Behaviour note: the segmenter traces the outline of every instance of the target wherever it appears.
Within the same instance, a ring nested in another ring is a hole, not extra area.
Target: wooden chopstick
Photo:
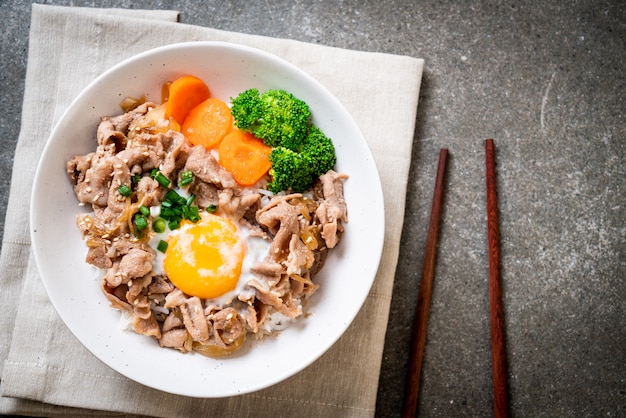
[[[444,187],[444,180],[448,153],[448,149],[440,149],[430,220],[424,256],[424,260],[414,322],[406,392],[404,401],[403,418],[414,418],[416,413],[422,363],[423,357],[433,278],[439,229],[442,207]]]
[[[494,139],[487,139],[485,143],[486,159],[486,179],[488,248],[489,274],[490,315],[491,329],[492,362],[494,411],[495,418],[508,417],[508,399],[506,375],[506,361],[504,335],[504,325],[502,300],[500,255],[496,176]]]

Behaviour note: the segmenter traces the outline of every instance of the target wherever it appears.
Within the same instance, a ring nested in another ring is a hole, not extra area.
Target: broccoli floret
[[[298,153],[284,147],[277,147],[272,149],[269,159],[272,164],[269,174],[273,178],[267,187],[273,193],[289,190],[300,192],[309,188],[313,181],[313,177],[310,170],[311,161],[305,155]]]
[[[296,152],[283,147],[273,148],[270,154],[269,159],[272,164],[270,171],[272,180],[267,189],[275,193],[288,190],[299,192],[307,190],[312,184],[315,178],[325,173],[333,168],[336,162],[336,158],[332,141],[318,127],[312,126],[300,152]]]
[[[249,131],[256,127],[263,114],[263,109],[259,91],[255,87],[241,92],[235,99],[231,98],[232,107],[231,112],[235,121],[236,126],[242,130]]]
[[[294,151],[299,150],[308,132],[311,113],[307,104],[284,90],[268,90],[261,94],[255,87],[241,93],[235,98],[231,98],[231,110],[236,126],[240,129],[251,133],[258,138],[262,139],[271,148],[284,147]]]
[[[310,162],[310,171],[313,176],[319,176],[327,172],[333,168],[336,162],[335,148],[330,138],[329,138],[318,128],[314,126],[311,126],[305,141],[300,151],[301,154],[306,156]]]

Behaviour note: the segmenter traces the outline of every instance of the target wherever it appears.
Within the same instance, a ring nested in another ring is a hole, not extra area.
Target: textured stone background
[[[79,6],[175,9],[181,11],[181,22],[247,33],[294,39],[345,48],[408,55],[426,59],[417,119],[401,251],[380,379],[377,416],[400,416],[410,337],[439,148],[448,147],[451,156],[425,355],[419,411],[423,417],[489,416],[492,409],[483,139],[495,137],[497,152],[503,286],[511,409],[515,416],[626,416],[626,334],[624,330],[626,294],[626,173],[626,92],[626,2],[622,1],[404,1],[250,1],[51,0],[38,3]],[[5,218],[16,141],[18,137],[28,41],[30,1],[1,0],[0,36],[2,40],[0,67],[0,220]],[[25,217],[3,222],[25,222]]]

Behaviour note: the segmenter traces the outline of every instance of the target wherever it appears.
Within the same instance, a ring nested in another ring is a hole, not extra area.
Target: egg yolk
[[[183,225],[179,233],[171,235],[168,240],[168,245],[163,264],[165,272],[173,284],[188,295],[209,299],[218,297],[235,288],[239,278],[245,253],[245,245],[239,238],[236,226],[230,220],[211,214],[207,214],[196,224]]]

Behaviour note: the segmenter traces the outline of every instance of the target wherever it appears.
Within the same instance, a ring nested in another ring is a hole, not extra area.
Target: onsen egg
[[[206,299],[214,299],[216,303],[224,304],[235,298],[252,275],[250,268],[255,262],[262,261],[266,255],[270,243],[259,237],[251,236],[249,230],[241,225],[237,225],[229,219],[213,214],[201,212],[201,220],[194,224],[188,221],[182,222],[179,229],[160,234],[152,240],[152,243],[161,239],[167,240],[168,244],[166,252],[157,256],[154,268],[155,273],[164,273],[174,285],[186,294]]]

